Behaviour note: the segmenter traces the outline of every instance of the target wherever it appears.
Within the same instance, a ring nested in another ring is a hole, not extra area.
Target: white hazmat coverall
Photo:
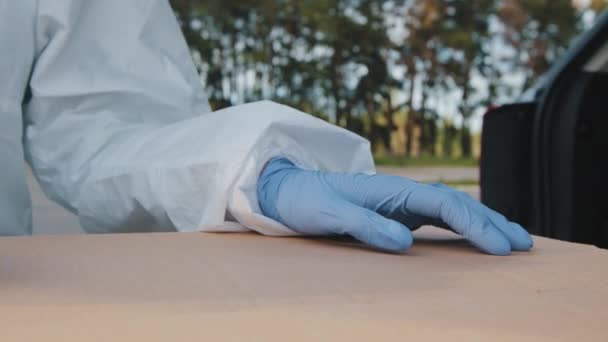
[[[24,157],[31,166],[46,195],[77,215],[85,231],[99,233],[145,231],[233,231],[254,230],[267,235],[289,235],[294,233],[284,226],[262,215],[255,195],[258,177],[266,161],[281,155],[308,169],[373,173],[374,168],[368,142],[354,134],[288,107],[267,101],[238,106],[214,112],[210,108],[173,11],[165,0],[44,1],[40,0],[0,0],[0,235],[19,235],[31,233],[31,205],[24,172]]]

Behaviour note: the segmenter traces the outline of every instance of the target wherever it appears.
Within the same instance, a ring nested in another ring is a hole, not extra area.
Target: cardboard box
[[[343,340],[350,341],[392,340],[409,341],[431,340],[468,341],[524,341],[555,340],[608,341],[608,252],[592,247],[538,238],[533,253],[515,253],[509,257],[494,257],[481,254],[451,233],[426,228],[416,233],[417,240],[412,250],[403,256],[378,253],[349,242],[292,238],[272,238],[251,234],[160,234],[43,236],[0,239],[0,337],[1,341],[257,341]]]

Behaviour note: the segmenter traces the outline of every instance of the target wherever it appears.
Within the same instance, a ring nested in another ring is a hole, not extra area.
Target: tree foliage
[[[447,100],[456,94],[455,114],[460,122],[459,149],[464,156],[472,155],[469,121],[479,108],[492,104],[498,99],[511,99],[545,72],[583,29],[584,13],[598,12],[606,7],[606,0],[594,0],[585,8],[570,0],[232,0],[171,0],[173,6],[212,104],[215,109],[261,99],[272,99],[295,107],[363,135],[389,152],[395,147],[394,136],[402,136],[402,153],[413,154],[416,143],[418,152],[436,154],[435,146],[449,154],[454,150],[450,145],[456,135],[453,123],[456,117],[442,111]],[[403,129],[399,129],[397,113],[407,113]],[[518,74],[523,81],[518,83],[508,78]]]

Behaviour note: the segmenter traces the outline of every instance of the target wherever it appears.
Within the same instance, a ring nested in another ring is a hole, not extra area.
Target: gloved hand
[[[260,176],[257,190],[260,207],[265,215],[304,235],[322,236],[335,234],[349,235],[360,241],[378,249],[391,252],[401,252],[410,248],[414,239],[410,231],[428,224],[450,229],[460,234],[484,252],[496,255],[508,255],[512,251],[529,251],[534,244],[530,236],[520,225],[509,221],[502,215],[486,207],[466,194],[452,189],[442,184],[424,184],[396,176],[338,173],[302,170],[286,159],[279,158],[271,160]]]

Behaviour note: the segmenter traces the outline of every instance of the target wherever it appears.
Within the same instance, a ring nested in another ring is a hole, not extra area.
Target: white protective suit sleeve
[[[35,45],[37,53],[30,81],[31,96],[25,107],[26,125],[26,155],[47,195],[78,215],[82,226],[87,232],[177,231],[238,231],[250,229],[269,235],[289,235],[294,233],[284,226],[261,215],[256,196],[256,185],[259,174],[267,161],[276,156],[286,156],[304,168],[373,173],[374,168],[368,142],[352,133],[285,106],[266,101],[238,106],[215,112],[211,111],[175,16],[166,0],[115,0],[93,1],[66,0],[62,1],[40,1],[37,8]],[[239,224],[227,222],[227,217],[235,219]]]
[[[0,0],[0,153],[0,235],[16,235],[31,234],[32,228],[31,204],[25,176],[24,153],[22,143],[22,134],[23,130],[21,105],[25,96],[29,77],[34,55],[34,24],[35,3],[28,1]]]

